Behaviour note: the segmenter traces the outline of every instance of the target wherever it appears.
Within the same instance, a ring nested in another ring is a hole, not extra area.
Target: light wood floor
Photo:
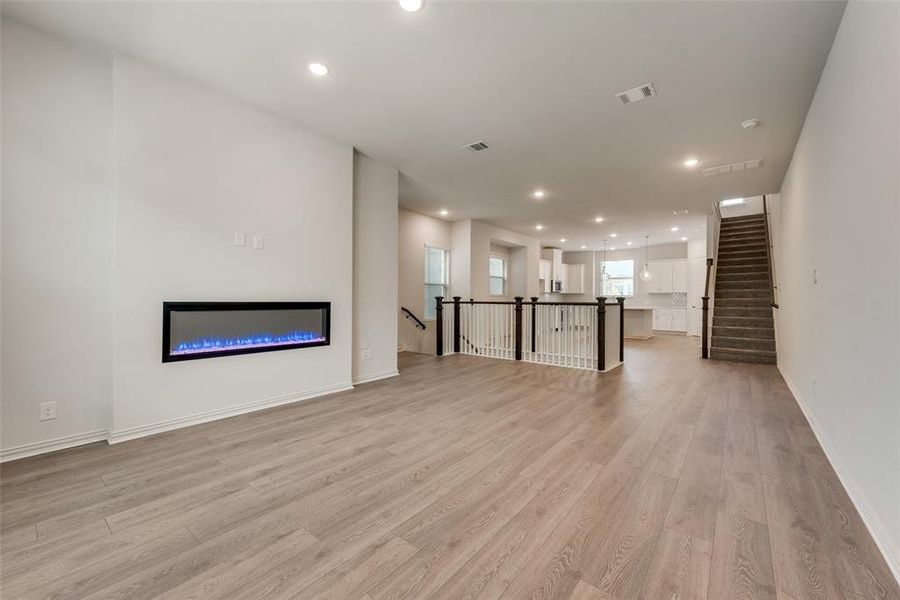
[[[625,366],[606,374],[462,356],[402,355],[399,378],[361,386],[353,391],[113,446],[96,445],[2,465],[2,598],[298,598],[561,599],[708,598],[713,599],[900,598],[900,592],[774,366],[705,361],[696,358],[696,339],[665,336],[629,343]]]

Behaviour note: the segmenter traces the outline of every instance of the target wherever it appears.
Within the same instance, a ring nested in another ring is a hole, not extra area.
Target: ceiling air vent
[[[657,95],[652,83],[648,83],[617,94],[615,95],[623,105],[640,101]]]
[[[479,152],[484,151],[489,149],[489,146],[485,142],[481,141],[477,141],[463,146],[468,150],[472,152]]]
[[[761,166],[763,159],[754,159],[746,161],[711,167],[703,169],[703,176],[706,177],[730,173],[757,168]]]

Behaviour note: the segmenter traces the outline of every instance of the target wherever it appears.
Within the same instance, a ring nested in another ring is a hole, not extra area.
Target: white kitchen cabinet
[[[670,331],[672,328],[672,311],[668,309],[653,309],[653,330]]]
[[[539,259],[539,279],[546,281],[549,281],[552,277],[552,264],[550,260],[543,259]]]
[[[677,260],[672,262],[672,276],[673,286],[672,291],[678,293],[687,293],[688,289],[688,266],[686,260]]]
[[[647,283],[647,293],[670,293],[672,290],[672,280],[673,276],[672,263],[667,261],[652,261],[648,263],[648,268],[653,277]]]
[[[671,309],[653,309],[653,329],[660,331],[686,332],[686,309],[677,308]]]
[[[562,293],[575,294],[580,294],[584,293],[584,271],[585,265],[581,264],[567,265],[563,265],[564,276],[563,281]]]

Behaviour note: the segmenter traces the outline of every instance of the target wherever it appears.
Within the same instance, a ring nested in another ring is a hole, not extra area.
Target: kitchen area
[[[542,248],[539,269],[539,281],[542,300],[557,301],[592,302],[598,296],[625,296],[625,337],[631,339],[648,339],[657,334],[684,335],[699,335],[701,320],[700,304],[705,282],[706,240],[704,234],[696,239],[679,243],[668,243],[643,247],[642,240],[626,240],[622,249],[567,251],[557,248]]]

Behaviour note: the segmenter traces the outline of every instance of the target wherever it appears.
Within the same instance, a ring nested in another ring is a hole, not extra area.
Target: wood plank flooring
[[[780,599],[833,598],[900,599],[900,591],[774,366],[699,360],[695,338],[660,336],[644,341],[628,341],[625,366],[607,374],[463,356],[400,355],[400,377],[360,386],[352,391],[116,445],[98,444],[6,464],[0,468],[0,594],[4,598],[134,598],[201,599],[286,598],[352,600],[427,599]]]

